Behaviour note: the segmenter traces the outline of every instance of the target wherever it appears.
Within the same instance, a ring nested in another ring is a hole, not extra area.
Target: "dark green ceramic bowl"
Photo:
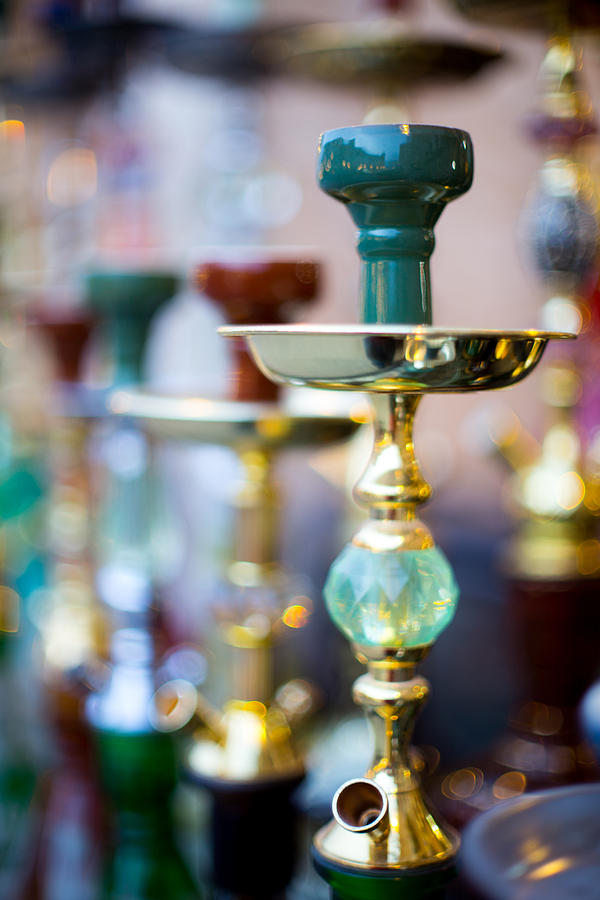
[[[88,305],[100,314],[109,315],[122,315],[151,316],[161,304],[174,295],[179,282],[178,276],[173,272],[161,271],[95,270],[88,273],[85,280]]]
[[[151,319],[161,305],[171,298],[177,290],[179,279],[175,273],[167,271],[137,270],[107,270],[90,271],[85,280],[87,304],[98,317],[109,355],[113,361],[112,383],[116,385],[135,384],[142,380],[142,366]]]

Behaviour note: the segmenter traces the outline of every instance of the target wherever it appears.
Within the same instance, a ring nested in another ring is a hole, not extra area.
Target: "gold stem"
[[[235,500],[236,512],[236,525],[232,557],[234,561],[247,562],[259,565],[272,565],[277,558],[276,547],[278,493],[272,479],[271,456],[267,453],[257,449],[239,454],[243,469],[244,479]]]
[[[431,493],[431,488],[421,474],[414,452],[413,433],[414,417],[422,395],[418,394],[390,394],[372,394],[370,399],[374,412],[374,446],[371,458],[365,472],[354,490],[354,497],[359,504],[368,507],[371,518],[378,519],[409,520],[414,518],[416,505],[426,502]]]
[[[232,648],[232,658],[231,662],[232,676],[232,697],[237,700],[244,701],[259,701],[267,705],[271,704],[273,693],[272,662],[272,647],[270,641],[260,646],[248,647],[244,648],[239,646]]]

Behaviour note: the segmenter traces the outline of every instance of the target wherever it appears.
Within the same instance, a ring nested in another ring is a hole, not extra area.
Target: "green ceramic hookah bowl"
[[[473,153],[469,135],[457,129],[417,125],[382,126],[375,125],[343,128],[327,132],[321,137],[317,175],[322,189],[346,205],[358,229],[358,252],[361,259],[360,317],[365,323],[431,324],[432,318],[429,260],[435,245],[433,229],[447,203],[469,190],[473,176]]]
[[[143,360],[151,320],[158,308],[175,294],[179,281],[178,276],[170,271],[100,269],[88,272],[85,283],[88,306],[98,317],[104,340],[109,349],[114,366],[111,382],[113,386],[140,383],[142,379]]]

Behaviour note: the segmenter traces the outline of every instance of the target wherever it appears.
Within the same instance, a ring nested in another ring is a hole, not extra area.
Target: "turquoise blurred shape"
[[[420,550],[375,551],[349,543],[331,566],[324,590],[326,604],[333,621],[349,640],[358,645],[413,648],[432,644],[453,618],[459,592],[450,564],[441,550],[436,547]]]

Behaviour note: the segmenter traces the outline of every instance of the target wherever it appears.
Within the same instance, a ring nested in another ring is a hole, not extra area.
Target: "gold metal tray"
[[[223,326],[219,330],[224,336],[245,338],[256,363],[268,377],[278,382],[330,389],[361,390],[381,392],[464,392],[503,388],[518,382],[538,363],[549,340],[574,338],[572,334],[537,331],[501,331],[386,325],[286,326]]]
[[[310,415],[297,414],[274,404],[262,403],[247,403],[225,400],[215,400],[198,397],[183,397],[133,390],[118,390],[111,396],[110,407],[113,413],[131,418],[151,436],[164,440],[198,442],[236,447],[259,446],[264,449],[278,449],[326,444],[344,440],[354,432],[360,422],[343,415],[318,412]]]

